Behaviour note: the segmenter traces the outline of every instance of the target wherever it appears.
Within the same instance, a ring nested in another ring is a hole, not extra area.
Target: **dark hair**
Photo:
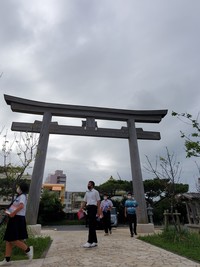
[[[127,196],[128,195],[132,195],[132,192],[128,192]]]
[[[21,188],[22,193],[27,194],[29,191],[29,185],[25,182],[20,182],[19,184],[20,190]]]
[[[106,193],[105,191],[104,196],[108,196],[107,197],[109,196],[107,192]]]
[[[94,181],[89,181],[89,183],[91,183],[94,188],[95,184]]]

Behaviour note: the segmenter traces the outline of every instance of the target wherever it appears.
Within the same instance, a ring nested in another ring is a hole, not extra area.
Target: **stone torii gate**
[[[159,123],[167,113],[167,110],[129,110],[83,106],[58,104],[34,101],[27,99],[20,98],[8,95],[4,95],[5,100],[8,105],[10,105],[13,112],[18,112],[32,114],[42,115],[43,117],[42,121],[36,121],[33,123],[29,123],[13,122],[11,127],[12,131],[30,132],[40,133],[38,146],[31,181],[27,206],[27,213],[26,215],[28,224],[33,225],[37,224],[37,219],[43,178],[48,144],[49,134],[71,135],[100,137],[119,138],[128,139],[129,143],[130,157],[133,187],[135,197],[139,203],[140,208],[140,212],[138,212],[138,223],[143,224],[147,224],[148,222],[147,210],[144,192],[143,182],[139,156],[138,144],[137,139],[154,140],[160,140],[160,132],[145,131],[141,128],[136,128],[135,123]],[[81,126],[72,126],[60,125],[56,122],[51,122],[52,116],[79,118],[85,118]],[[102,128],[98,128],[96,119],[127,122],[127,126],[120,129]]]

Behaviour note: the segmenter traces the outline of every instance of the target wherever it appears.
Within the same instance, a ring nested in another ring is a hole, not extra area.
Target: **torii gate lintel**
[[[70,135],[97,137],[118,138],[127,139],[129,138],[129,134],[128,127],[121,127],[121,129],[102,128],[98,128],[96,120],[94,126],[87,126],[86,121],[82,121],[82,126],[75,126],[59,125],[58,122],[51,122],[49,126],[49,134]],[[11,128],[11,130],[21,132],[29,132],[40,133],[41,129],[42,122],[40,121],[34,121],[34,123],[29,123],[13,122]],[[137,139],[154,140],[160,140],[160,132],[145,131],[144,132],[142,128],[136,128],[137,135]]]

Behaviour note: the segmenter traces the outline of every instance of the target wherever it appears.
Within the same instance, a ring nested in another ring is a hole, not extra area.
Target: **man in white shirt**
[[[95,184],[94,181],[89,181],[88,184],[88,189],[85,194],[84,199],[81,206],[81,209],[84,209],[86,205],[86,207],[88,216],[88,224],[89,226],[88,241],[82,246],[86,248],[96,247],[98,242],[97,240],[96,229],[96,215],[101,216],[100,205],[100,196],[98,191],[94,189]]]

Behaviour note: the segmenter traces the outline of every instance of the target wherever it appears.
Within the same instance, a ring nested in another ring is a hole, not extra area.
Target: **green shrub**
[[[38,218],[38,223],[42,224],[46,224],[44,223],[55,221],[55,217],[57,222],[58,221],[64,219],[65,215],[64,211],[63,210],[64,206],[61,202],[57,193],[48,190],[44,190],[44,191],[42,194],[41,200],[40,202]]]

